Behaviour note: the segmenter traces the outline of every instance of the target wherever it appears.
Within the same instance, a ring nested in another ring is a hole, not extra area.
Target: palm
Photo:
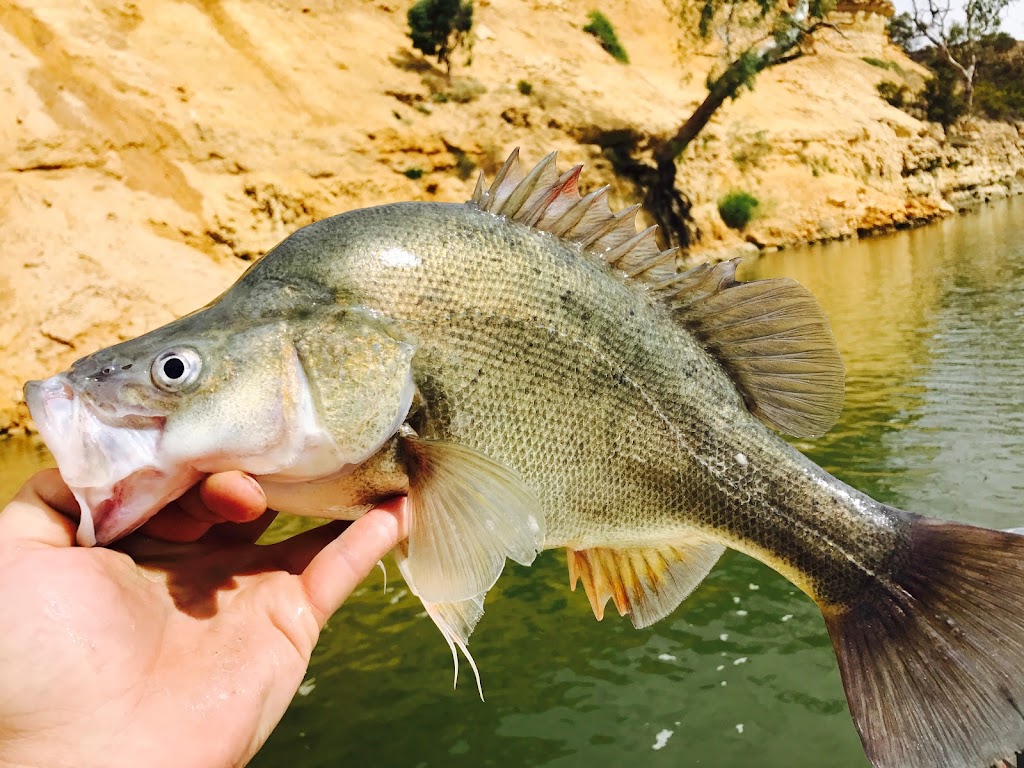
[[[244,764],[263,743],[284,712],[304,674],[323,621],[391,544],[398,531],[392,516],[378,519],[380,539],[358,563],[331,527],[306,533],[275,546],[261,546],[212,534],[194,544],[158,544],[141,540],[128,547],[135,559],[119,551],[62,546],[60,540],[14,539],[0,526],[0,644],[0,764],[63,765],[231,766]],[[334,585],[323,583],[329,572],[350,584],[340,596]],[[42,741],[25,737],[44,733]],[[32,749],[23,754],[22,741]]]

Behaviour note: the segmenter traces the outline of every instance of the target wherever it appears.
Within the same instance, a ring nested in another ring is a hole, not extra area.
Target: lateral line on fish
[[[676,440],[677,445],[708,471],[721,486],[726,485],[715,467],[701,456],[693,443],[687,443],[681,430],[675,426],[661,407],[649,396],[644,388],[624,370],[613,365],[608,357],[596,347],[582,340],[567,334],[554,327],[503,314],[466,311],[447,312],[445,316],[448,320],[459,318],[478,321],[496,321],[505,326],[511,324],[546,332],[588,350],[629,383],[667,428]],[[843,557],[864,574],[870,577],[879,578],[877,573],[866,566],[832,539],[819,530],[807,525],[781,508],[774,508],[776,513],[789,524],[818,540]],[[405,322],[415,325],[429,325],[427,321],[410,318]],[[727,542],[730,547],[738,548],[732,540]]]

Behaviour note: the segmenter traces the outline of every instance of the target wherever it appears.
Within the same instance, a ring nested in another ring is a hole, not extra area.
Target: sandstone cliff
[[[0,86],[6,119],[0,122],[0,291],[6,310],[0,322],[0,434],[27,423],[20,391],[24,379],[49,375],[92,349],[132,336],[203,304],[228,286],[251,260],[303,223],[354,207],[408,199],[464,200],[480,167],[491,172],[513,146],[521,145],[528,161],[559,148],[563,164],[585,162],[588,184],[612,183],[617,205],[631,203],[634,190],[615,178],[601,148],[625,136],[642,148],[649,138],[667,133],[701,100],[705,75],[715,61],[676,26],[677,15],[664,0],[602,0],[599,7],[612,21],[632,60],[627,67],[615,62],[581,28],[593,3],[580,0],[476,0],[476,38],[470,67],[457,55],[453,82],[411,51],[405,33],[405,0],[179,0],[51,0],[46,3],[17,0],[0,5]],[[973,199],[1018,191],[1024,180],[1024,140],[1016,127],[980,124],[951,138],[880,100],[874,84],[897,73],[911,83],[923,73],[881,37],[888,3],[841,6],[837,21],[844,34],[819,39],[812,55],[760,76],[754,89],[727,106],[685,157],[679,183],[692,196],[703,239],[692,257],[842,236],[927,219]],[[718,219],[716,200],[731,188],[752,191],[762,199],[761,217],[741,236]]]

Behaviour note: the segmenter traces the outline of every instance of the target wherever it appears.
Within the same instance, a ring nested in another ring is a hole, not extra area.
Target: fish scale
[[[817,564],[857,558],[857,544],[847,543],[848,555],[820,534],[821,516],[807,500],[820,496],[819,506],[830,506],[829,527],[848,516],[852,542],[860,539],[859,513],[833,501],[833,487],[852,495],[867,506],[882,507],[831,479],[749,415],[724,371],[639,287],[610,277],[606,268],[580,257],[562,242],[492,216],[469,216],[459,207],[419,205],[395,209],[383,224],[374,211],[360,222],[359,211],[321,224],[344,229],[315,238],[321,249],[341,238],[353,254],[373,253],[396,242],[418,256],[419,266],[365,268],[363,257],[352,262],[350,273],[337,276],[358,298],[418,339],[417,365],[423,399],[459,419],[428,418],[420,434],[427,438],[462,442],[521,472],[544,502],[548,524],[547,547],[635,546],[670,540],[699,526],[748,551],[762,546],[767,515],[782,518],[766,548],[775,558],[788,556],[806,577],[838,591],[834,578],[819,577]],[[439,230],[473,243],[481,257],[470,262],[452,259]],[[536,397],[521,397],[534,377],[544,377],[543,418],[535,411]],[[739,451],[761,472],[759,485],[734,460]],[[500,364],[491,379],[479,379],[478,370],[494,363],[496,349]],[[313,255],[284,250],[277,257],[302,263]],[[870,568],[879,557],[874,547],[858,554]],[[566,304],[591,308],[587,318]],[[563,302],[561,297],[574,289],[577,302]],[[532,442],[523,438],[523,432],[544,436]],[[587,456],[574,448],[579,440],[587,446]],[[804,532],[803,538],[788,535],[794,528]],[[792,473],[794,463],[806,472]]]
[[[1024,619],[1017,608],[1024,586],[1024,537],[933,520],[880,504],[828,474],[772,431],[812,438],[825,432],[840,415],[844,371],[825,316],[808,291],[787,278],[737,283],[734,261],[677,272],[674,252],[657,250],[653,230],[636,233],[634,209],[612,214],[605,189],[580,197],[579,167],[559,176],[553,154],[525,175],[514,152],[490,186],[481,178],[468,204],[401,203],[345,213],[300,229],[257,262],[218,301],[174,323],[81,360],[69,371],[25,387],[30,410],[84,512],[79,541],[107,543],[130,532],[205,473],[238,468],[256,475],[274,509],[350,520],[396,494],[406,496],[410,536],[395,552],[400,570],[458,659],[460,649],[477,672],[467,644],[507,558],[528,565],[540,549],[565,548],[572,588],[581,582],[599,620],[608,601],[641,628],[674,611],[709,572],[726,546],[750,554],[779,571],[818,603],[831,636],[853,717],[867,754],[877,768],[981,768],[1024,748]]]

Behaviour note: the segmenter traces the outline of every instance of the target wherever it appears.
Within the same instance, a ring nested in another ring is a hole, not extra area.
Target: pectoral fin
[[[453,603],[482,595],[495,583],[508,557],[523,565],[531,564],[544,541],[544,519],[538,500],[519,475],[482,454],[464,445],[403,437],[401,448],[409,479],[409,525],[407,579],[423,599],[432,603]]]
[[[459,660],[458,654],[459,650],[465,656],[473,672],[480,697],[484,698],[479,670],[468,648],[468,639],[484,612],[483,605],[485,592],[464,600],[446,603],[435,603],[420,598],[425,610],[440,631],[452,653],[454,668],[454,687],[458,682]],[[408,571],[407,543],[403,542],[395,551],[395,558],[399,568],[413,593],[419,596]]]
[[[647,548],[595,548],[584,550],[567,549],[571,589],[575,590],[577,582],[582,580],[596,618],[603,619],[605,605],[610,597],[621,615],[629,614],[635,627],[640,628],[648,626],[670,614],[704,579],[724,551],[723,546],[709,539],[694,535],[671,545]]]

